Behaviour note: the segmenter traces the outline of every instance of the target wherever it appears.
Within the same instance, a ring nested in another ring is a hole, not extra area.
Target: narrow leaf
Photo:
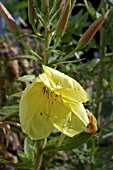
[[[23,76],[18,78],[19,81],[26,82],[32,82],[32,81],[35,77],[35,75],[25,75]]]
[[[25,169],[28,170],[33,170],[34,166],[33,164],[29,163],[15,163],[2,159],[0,159],[0,163],[1,162],[10,166],[16,168],[23,170]]]
[[[38,61],[38,60],[35,56],[29,55],[24,55],[20,56],[17,56],[12,59],[32,59],[36,61]]]
[[[45,151],[57,152],[55,151],[69,150],[74,149],[78,147],[84,143],[90,138],[93,136],[91,133],[81,133],[77,135],[72,138],[68,137],[65,137],[64,141],[63,142],[59,147],[58,142],[58,137],[56,140],[54,139],[53,143],[52,141],[49,143],[52,143],[48,145],[43,149],[43,153]],[[54,140],[55,142],[54,144]]]
[[[26,151],[24,151],[26,155],[28,155],[31,159],[32,161],[34,158],[34,150],[32,148],[34,144],[34,141],[32,140],[27,136],[24,141],[24,150]]]
[[[15,105],[11,106],[5,106],[0,109],[0,114],[3,115],[7,115],[14,112],[17,112],[19,108],[18,105]]]

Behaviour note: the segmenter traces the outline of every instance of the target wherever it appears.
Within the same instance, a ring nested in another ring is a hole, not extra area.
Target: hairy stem
[[[38,140],[37,143],[37,152],[35,166],[35,170],[40,170],[42,162],[43,155],[42,150],[42,143],[43,141],[42,140]]]
[[[48,65],[48,63],[49,51],[48,51],[50,43],[50,28],[49,23],[48,25],[45,29],[45,52],[44,61],[44,65]]]
[[[105,36],[104,38],[105,31],[103,26],[100,30],[100,45],[99,50],[100,62],[99,73],[98,73],[99,75],[97,84],[96,99],[96,112],[98,119],[98,124],[100,124],[101,115],[102,107],[102,101],[104,93],[103,86],[103,81],[104,71],[103,73],[104,69],[104,64],[103,60],[105,56]]]
[[[96,111],[95,109],[96,113],[98,122],[98,125],[100,125],[101,116],[102,106],[103,102],[102,102],[104,95],[103,79],[104,75],[104,64],[103,60],[105,57],[105,52],[106,54],[105,49],[106,46],[105,41],[105,28],[103,27],[101,27],[100,32],[100,43],[99,50],[100,62],[99,73],[98,73],[99,75],[97,84],[96,99]],[[106,5],[104,1],[101,1],[101,5],[100,6],[102,14],[104,14],[105,13]]]
[[[76,52],[80,50],[77,48],[75,48],[75,49],[64,57],[63,57],[60,59],[56,61],[59,62],[65,61],[74,55],[75,55]]]

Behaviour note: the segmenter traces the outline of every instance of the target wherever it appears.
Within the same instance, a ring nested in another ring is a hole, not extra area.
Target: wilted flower
[[[97,121],[94,115],[88,110],[86,110],[87,112],[90,123],[89,124],[85,130],[87,133],[94,133],[94,135],[97,131],[98,130]]]
[[[89,97],[87,93],[84,90],[79,83],[72,78],[54,69],[50,68],[46,66],[43,66],[44,72],[37,77],[39,78],[34,79],[32,83],[28,85],[24,92],[23,93],[21,98],[19,107],[20,115],[20,121],[23,132],[25,132],[31,138],[35,140],[38,139],[44,138],[48,136],[49,136],[55,126],[59,131],[60,131],[66,135],[72,137],[77,134],[84,130],[89,123],[89,120],[85,109],[82,103],[88,101]]]

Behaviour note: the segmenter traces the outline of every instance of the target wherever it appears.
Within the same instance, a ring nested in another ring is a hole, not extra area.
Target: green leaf
[[[19,2],[18,5],[18,10],[20,10],[27,7],[27,5],[28,5],[26,1],[21,1],[23,2]]]
[[[52,52],[56,54],[63,55],[64,53],[59,50],[51,50]]]
[[[22,161],[27,163],[28,162],[32,162],[32,161],[29,156],[20,150],[17,151],[19,157]]]
[[[84,143],[90,138],[94,135],[93,134],[87,133],[83,133],[85,132],[81,133],[71,138],[72,137],[65,137],[65,139],[64,139],[62,144],[59,146],[58,144],[58,140],[59,140],[57,136],[55,141],[55,138],[51,140],[47,146],[43,149],[43,152],[47,151],[56,152],[56,151],[69,150],[74,149],[78,147]]]
[[[43,42],[44,40],[41,34],[39,33],[35,34],[31,34],[29,33],[27,34],[22,35],[17,39],[20,40],[28,37],[32,37],[41,39]]]
[[[93,16],[95,19],[96,17],[96,11],[92,4],[90,3],[92,2],[88,2],[89,7],[89,11],[92,17]]]
[[[15,97],[20,98],[22,94],[22,92],[18,92],[18,93],[13,94],[7,97],[11,98]]]
[[[28,170],[33,170],[34,169],[34,165],[32,164],[30,163],[32,162],[28,163],[15,163],[2,159],[0,159],[0,163],[1,162],[10,166],[16,168],[23,170],[25,169]]]
[[[25,75],[23,76],[18,78],[19,81],[26,82],[32,82],[33,79],[35,79],[35,75]]]
[[[104,34],[106,42],[106,46],[107,44],[112,52],[113,50],[113,40],[112,42],[113,36],[113,30],[112,32],[113,24],[113,8],[111,8],[109,13],[107,17],[107,19],[103,25],[105,30],[105,34]]]
[[[38,60],[35,56],[29,55],[20,55],[22,56],[17,56],[12,59],[32,59],[36,61],[38,61]]]
[[[34,141],[32,140],[28,137],[26,137],[24,141],[24,150],[26,151],[24,151],[27,156],[28,154],[29,158],[31,158],[32,161],[34,158],[34,147],[33,149],[34,145]]]
[[[19,108],[19,106],[18,105],[14,105],[12,106],[5,106],[0,109],[0,114],[3,115],[7,115],[14,112],[18,112]]]

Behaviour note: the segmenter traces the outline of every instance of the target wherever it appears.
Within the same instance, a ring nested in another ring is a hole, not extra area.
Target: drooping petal
[[[83,103],[88,101],[89,99],[89,95],[82,89],[84,88],[82,88],[77,91],[77,89],[75,90],[70,89],[66,88],[62,88],[60,89],[54,90],[56,94],[57,94],[61,95],[63,99],[69,102],[83,102]]]
[[[43,90],[44,84],[40,82],[34,82],[26,88],[26,89],[23,93],[22,97],[20,101],[19,109],[20,115],[20,121],[23,132],[25,133],[31,138],[35,140],[44,138],[50,135],[51,131],[52,133],[53,126],[49,119],[48,118],[48,114],[47,116],[46,110],[47,96],[45,95]]]
[[[83,88],[77,81],[70,77],[54,69],[50,68],[46,66],[43,66],[44,71],[50,83],[51,87],[51,89],[54,89],[55,93],[62,95],[62,97],[68,100],[69,101],[81,102],[85,102],[89,100],[89,96],[88,95],[84,90]],[[45,80],[41,79],[43,82],[44,84],[44,81]]]
[[[83,122],[85,126],[86,126],[90,123],[87,112],[82,103],[80,102],[72,102],[70,103],[66,101],[64,101],[64,103],[67,107],[71,108],[72,111],[78,118],[79,119]]]
[[[54,90],[53,86],[52,86],[50,81],[49,80],[46,74],[44,73],[40,74],[39,77],[40,81],[44,83],[44,85],[50,89],[51,91]]]
[[[61,98],[62,97],[58,97],[54,103],[53,102],[53,107],[50,113],[50,114],[49,118],[53,125],[60,131],[66,135],[72,137],[77,134],[83,131],[89,123],[89,121],[85,110],[82,104],[80,103],[72,103],[72,106],[70,102],[69,106],[68,104],[63,102]]]

